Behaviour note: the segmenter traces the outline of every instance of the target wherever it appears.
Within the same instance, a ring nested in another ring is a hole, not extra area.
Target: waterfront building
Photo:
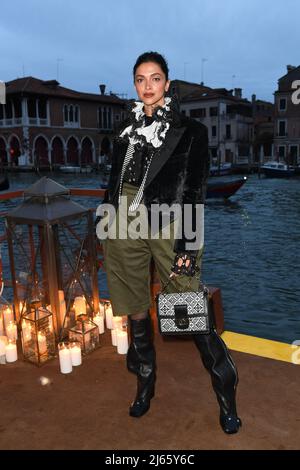
[[[85,93],[62,87],[57,80],[43,80],[32,77],[25,77],[6,82],[6,105],[0,105],[0,166],[21,166],[25,168],[54,168],[62,165],[83,166],[97,166],[110,156],[113,135],[117,125],[124,117],[125,100],[113,93],[105,94],[105,84],[100,84],[100,94]]]
[[[300,81],[300,66],[287,65],[287,73],[278,80],[278,89],[274,92],[275,112],[274,139],[275,151],[276,160],[283,160],[292,165],[300,164],[300,103],[298,103],[296,99],[292,99],[293,95],[297,98]]]

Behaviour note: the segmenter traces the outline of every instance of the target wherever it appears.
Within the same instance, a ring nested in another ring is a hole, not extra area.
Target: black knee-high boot
[[[212,385],[217,397],[218,402],[220,406],[220,423],[222,428],[225,433],[232,434],[238,432],[239,428],[242,424],[240,419],[237,415],[236,404],[236,389],[238,382],[238,377],[237,370],[224,342],[213,328],[210,334],[194,334],[194,341],[200,353],[203,363],[205,367],[211,375]]]
[[[137,390],[136,397],[130,407],[129,412],[130,416],[136,417],[140,417],[146,413],[150,407],[150,401],[154,396],[154,392],[156,376],[156,356],[154,347],[152,334],[151,319],[149,316],[145,319],[137,320],[130,319],[129,315],[130,329],[130,344],[127,355],[127,369],[137,375]]]

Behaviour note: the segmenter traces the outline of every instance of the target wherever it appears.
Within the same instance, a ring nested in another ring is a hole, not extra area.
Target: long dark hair
[[[146,62],[154,62],[158,64],[161,68],[165,75],[166,79],[167,80],[168,80],[169,70],[168,65],[166,60],[162,55],[157,52],[152,51],[148,51],[140,55],[137,59],[135,64],[133,68],[133,80],[135,80],[135,77],[136,71],[139,65]]]

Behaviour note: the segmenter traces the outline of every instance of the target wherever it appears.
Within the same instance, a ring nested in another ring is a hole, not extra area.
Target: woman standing
[[[129,106],[129,117],[123,122],[114,141],[111,174],[104,200],[97,210],[97,234],[103,245],[108,287],[114,315],[128,315],[130,331],[130,344],[127,356],[127,368],[137,376],[137,394],[129,410],[130,416],[140,417],[148,411],[155,391],[156,361],[149,310],[151,306],[150,283],[150,263],[153,258],[161,283],[169,282],[165,292],[199,291],[199,282],[195,276],[195,266],[201,267],[203,248],[203,212],[199,211],[204,204],[209,167],[208,142],[207,128],[202,124],[180,113],[176,96],[165,96],[169,88],[168,67],[164,58],[158,52],[147,52],[138,57],[133,69],[134,83],[139,99]],[[242,422],[237,416],[235,396],[238,379],[236,368],[224,343],[213,327],[209,334],[192,335],[204,365],[210,374],[213,388],[220,406],[220,423],[225,433],[237,433]],[[157,213],[157,205],[163,205],[169,217],[167,224],[162,213],[159,216],[155,230],[153,221]],[[113,216],[103,217],[105,202],[111,205]],[[178,212],[166,210],[175,204],[179,208],[181,224],[178,232]],[[104,226],[108,227],[109,236],[104,236]],[[145,216],[137,222],[137,213]],[[137,237],[137,225],[141,229]],[[168,228],[168,236],[162,234]]]

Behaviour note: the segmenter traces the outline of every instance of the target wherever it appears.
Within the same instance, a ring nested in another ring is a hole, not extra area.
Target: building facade
[[[200,84],[198,89],[184,96],[181,100],[181,112],[189,116],[198,120],[207,126],[209,138],[209,148],[213,165],[224,162],[228,162],[236,164],[252,163],[253,159],[252,152],[253,128],[252,105],[248,100],[242,98],[242,90],[238,88],[231,90],[227,90],[224,88],[213,89]]]
[[[300,93],[296,91],[300,86],[300,66],[295,66],[287,65],[287,73],[278,80],[278,88],[274,94],[275,112],[274,135],[275,155],[278,160],[283,160],[292,165],[300,164],[300,104],[297,99],[293,99],[296,95],[300,96]]]
[[[42,80],[32,77],[23,77],[6,83],[6,105],[0,105],[0,166],[16,166],[44,168],[53,168],[64,165],[81,166],[97,166],[110,155],[113,134],[117,125],[125,116],[125,101],[114,94],[105,94],[105,85],[100,85],[100,94],[83,93],[62,87],[56,80]]]
[[[274,104],[270,102],[258,99],[256,99],[256,95],[253,93],[252,98],[253,126],[253,161],[262,163],[274,159]]]

